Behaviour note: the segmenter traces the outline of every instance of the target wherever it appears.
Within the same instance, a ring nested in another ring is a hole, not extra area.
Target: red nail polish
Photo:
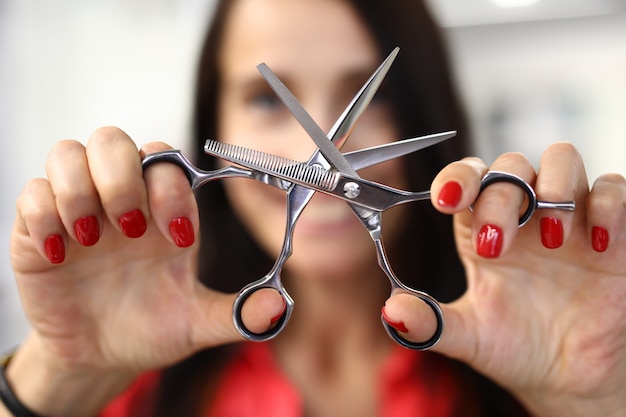
[[[477,254],[482,257],[487,258],[495,258],[499,256],[501,252],[503,241],[503,233],[501,228],[497,226],[488,224],[482,227],[479,232],[477,238]]]
[[[594,250],[598,252],[605,252],[608,246],[609,237],[607,229],[602,227],[594,226],[592,229],[592,246]]]
[[[404,323],[400,321],[401,322],[396,322],[389,320],[385,313],[385,307],[383,307],[381,311],[383,319],[388,323],[387,324],[396,330],[403,333],[407,333],[408,329]]]
[[[59,234],[54,234],[47,237],[44,243],[45,249],[46,254],[49,261],[54,264],[59,264],[63,262],[65,258],[65,247],[63,239]]]
[[[99,227],[97,218],[94,216],[86,216],[77,220],[74,225],[74,229],[78,242],[84,246],[93,246],[98,242],[99,238]]]
[[[285,300],[283,298],[283,306],[279,314],[278,314],[270,320],[270,324],[272,325],[278,322],[285,312],[286,310],[287,305]]]
[[[128,237],[133,238],[137,238],[143,235],[147,228],[146,220],[141,210],[137,209],[128,212],[120,216],[118,220],[119,225],[123,233]]]
[[[546,217],[541,219],[540,224],[540,231],[542,243],[546,248],[551,249],[555,249],[560,247],[563,243],[563,228],[562,223],[559,219],[551,217]]]
[[[179,247],[183,248],[191,246],[194,242],[195,239],[193,226],[190,220],[186,217],[180,217],[174,219],[170,222],[169,229],[170,233],[175,244]]]
[[[438,204],[444,207],[452,208],[457,206],[461,199],[462,193],[462,189],[459,183],[454,181],[445,183],[440,192],[437,200]]]

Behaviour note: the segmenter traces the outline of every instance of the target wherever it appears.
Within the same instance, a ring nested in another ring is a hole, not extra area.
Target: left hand
[[[443,337],[433,350],[464,361],[512,392],[534,413],[547,416],[618,415],[626,408],[626,234],[625,210],[626,202],[626,182],[621,175],[609,174],[598,177],[590,191],[581,156],[571,144],[561,143],[547,147],[537,173],[524,156],[511,153],[500,156],[489,168],[479,159],[469,158],[451,164],[441,171],[432,184],[433,203],[438,210],[454,215],[455,235],[458,251],[466,270],[469,289],[459,300],[442,306],[446,322]],[[517,220],[524,193],[512,184],[497,184],[490,186],[478,197],[481,179],[488,169],[509,172],[519,176],[533,186],[540,200],[554,202],[576,200],[576,209],[572,212],[549,209],[538,210],[524,227],[518,229]],[[385,310],[388,316],[405,324],[410,331],[404,335],[410,339],[420,334],[425,306],[411,297],[399,294],[388,299]],[[458,201],[438,200],[443,188],[454,182],[461,186]],[[477,199],[472,213],[467,209]]]

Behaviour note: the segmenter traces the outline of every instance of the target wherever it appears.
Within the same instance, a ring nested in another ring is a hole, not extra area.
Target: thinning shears
[[[248,340],[263,341],[275,337],[285,326],[291,316],[294,302],[281,283],[280,273],[284,264],[291,254],[293,233],[298,218],[315,192],[322,192],[346,201],[357,217],[368,231],[375,245],[379,265],[391,283],[391,291],[400,290],[411,294],[424,301],[434,312],[437,323],[435,334],[425,342],[412,342],[401,335],[383,319],[383,324],[390,337],[405,347],[420,350],[429,349],[440,340],[444,326],[443,313],[437,301],[428,294],[411,288],[402,283],[393,272],[382,241],[382,213],[388,208],[407,202],[430,199],[430,191],[414,192],[400,190],[362,178],[356,173],[360,169],[422,149],[453,137],[456,132],[446,132],[396,142],[343,154],[339,151],[347,139],[360,115],[372,99],[398,52],[396,47],[359,91],[327,135],[321,129],[287,88],[265,64],[258,65],[258,69],[275,92],[316,144],[318,148],[306,162],[295,161],[250,149],[211,140],[207,140],[204,148],[205,152],[235,164],[215,171],[204,171],[194,167],[178,150],[168,151],[148,155],[143,162],[144,169],[156,162],[169,162],[177,164],[184,170],[194,190],[209,181],[231,177],[244,177],[260,181],[286,191],[287,203],[287,215],[285,235],[282,248],[271,270],[264,277],[245,286],[236,297],[233,308],[233,321],[238,331]],[[284,298],[286,305],[285,311],[272,328],[262,333],[255,333],[247,329],[242,319],[242,306],[251,294],[263,288],[275,289]],[[481,190],[495,182],[510,182],[521,188],[527,196],[528,204],[519,219],[519,227],[527,222],[537,208],[575,209],[575,202],[551,203],[538,200],[532,187],[522,179],[511,174],[499,172],[490,172],[482,179]]]

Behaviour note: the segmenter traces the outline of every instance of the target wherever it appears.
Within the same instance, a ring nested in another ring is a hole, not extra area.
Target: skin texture
[[[121,129],[111,127],[96,129],[86,145],[71,140],[59,142],[49,153],[46,178],[28,182],[17,202],[17,214],[11,241],[11,259],[25,309],[33,328],[8,369],[9,380],[23,402],[42,415],[92,415],[141,371],[170,365],[203,348],[241,340],[231,321],[232,295],[220,294],[197,283],[196,264],[199,246],[197,206],[184,174],[174,165],[159,164],[142,173],[141,155],[169,148],[165,143],[150,143],[139,149]],[[468,290],[459,300],[443,306],[447,329],[435,350],[466,362],[508,389],[539,416],[616,416],[625,408],[626,366],[625,346],[626,278],[624,209],[626,198],[626,182],[621,176],[606,174],[589,187],[581,157],[571,144],[561,143],[547,147],[537,172],[521,154],[503,154],[490,165],[470,157],[444,167],[431,184],[434,208],[454,216],[456,245],[467,272]],[[388,286],[376,265],[371,241],[344,205],[317,195],[300,221],[296,236],[296,250],[284,274],[299,305],[289,326],[273,346],[284,371],[300,390],[312,414],[370,415],[376,408],[374,392],[376,372],[392,345],[378,322],[382,304],[390,321],[404,324],[410,340],[424,340],[432,334],[433,316],[423,302],[399,293],[386,300]],[[253,67],[264,60],[282,78],[324,130],[328,130],[351,96],[380,61],[365,28],[347,5],[337,1],[240,0],[230,16],[220,63],[224,82],[220,102],[220,139],[304,161],[315,148],[286,110],[276,102]],[[246,225],[269,252],[275,255],[283,238],[282,194],[250,181],[234,181],[226,186],[229,195]],[[511,185],[496,185],[483,192],[472,213],[467,208],[477,199],[481,177],[490,169],[514,173],[533,185],[540,199],[551,201],[577,200],[575,212],[539,211],[523,229],[515,226],[522,193]],[[373,104],[348,143],[348,147],[361,148],[398,139],[385,100]],[[282,308],[282,300],[270,290],[250,298],[243,317],[250,329],[265,329]],[[364,177],[402,188],[405,183],[401,160],[362,171]],[[542,243],[541,218],[556,218],[562,227],[562,246],[548,250]],[[144,235],[133,238],[124,235],[119,217],[139,209],[148,223]],[[79,241],[74,224],[87,217],[96,218],[98,241],[90,247]],[[456,205],[440,205],[437,198],[445,184],[455,181],[462,190]],[[50,236],[59,236],[66,251],[62,262],[52,263],[45,243]],[[385,217],[386,236],[392,241],[405,213],[400,209]],[[609,236],[605,252],[594,251],[592,228],[601,226]],[[185,219],[184,246],[180,241],[179,219]],[[485,240],[498,250],[485,252]],[[498,233],[483,234],[486,225]]]

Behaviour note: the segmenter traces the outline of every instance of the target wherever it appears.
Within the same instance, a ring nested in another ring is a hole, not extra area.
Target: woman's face
[[[259,63],[265,62],[288,87],[323,130],[328,132],[351,99],[382,60],[368,31],[349,4],[338,0],[237,0],[229,16],[219,58],[222,81],[218,104],[218,130],[219,140],[306,162],[317,147],[275,95],[256,69]],[[370,265],[375,258],[372,242],[346,202],[316,192],[300,218],[295,230],[293,255],[287,266],[292,271],[311,272],[317,275],[333,273],[346,274],[359,263]],[[280,251],[285,231],[285,192],[251,180],[228,180],[225,184],[232,206],[259,242],[274,256]],[[389,103],[375,98],[361,118],[343,150],[358,149],[391,142],[398,139]],[[362,177],[398,187],[404,184],[400,162],[395,160],[360,171]],[[385,237],[398,227],[400,211],[385,216]]]

